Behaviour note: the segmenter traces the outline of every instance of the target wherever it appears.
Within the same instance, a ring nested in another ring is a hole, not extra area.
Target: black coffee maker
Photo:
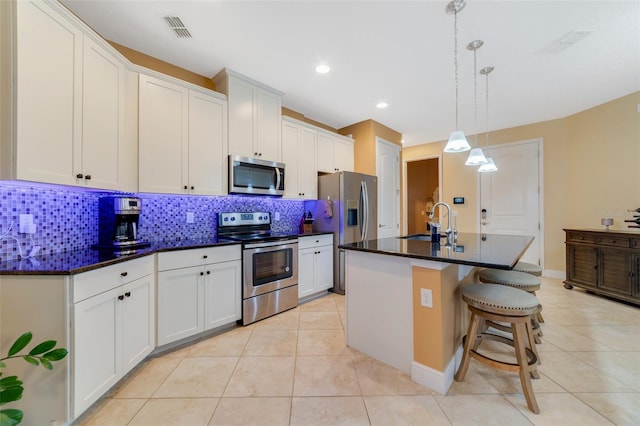
[[[99,199],[99,243],[93,248],[118,251],[142,248],[151,245],[147,242],[140,240],[138,232],[139,217],[141,210],[141,200],[135,197],[121,196],[107,196]]]

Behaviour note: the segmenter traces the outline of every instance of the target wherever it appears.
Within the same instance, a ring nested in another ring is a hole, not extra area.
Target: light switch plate
[[[422,287],[421,292],[421,305],[424,307],[432,308],[433,307],[433,303],[432,290],[428,289],[423,289]]]
[[[194,222],[194,212],[187,212],[186,214],[186,218],[187,224],[193,224]]]

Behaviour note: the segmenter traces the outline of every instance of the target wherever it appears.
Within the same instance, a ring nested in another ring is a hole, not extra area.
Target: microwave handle
[[[276,189],[277,191],[280,187],[281,183],[281,173],[279,168],[277,167],[275,168],[276,176]]]

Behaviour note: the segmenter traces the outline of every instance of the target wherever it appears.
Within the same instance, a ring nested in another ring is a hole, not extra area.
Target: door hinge
[[[541,230],[541,226],[539,222],[538,225],[538,230]]]

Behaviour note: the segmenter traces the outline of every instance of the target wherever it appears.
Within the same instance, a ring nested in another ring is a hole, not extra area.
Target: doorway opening
[[[441,186],[440,183],[440,157],[435,157],[419,160],[406,162],[406,203],[405,214],[406,234],[427,233],[429,221],[438,222],[437,216],[430,220],[428,216],[434,204],[440,201]]]

